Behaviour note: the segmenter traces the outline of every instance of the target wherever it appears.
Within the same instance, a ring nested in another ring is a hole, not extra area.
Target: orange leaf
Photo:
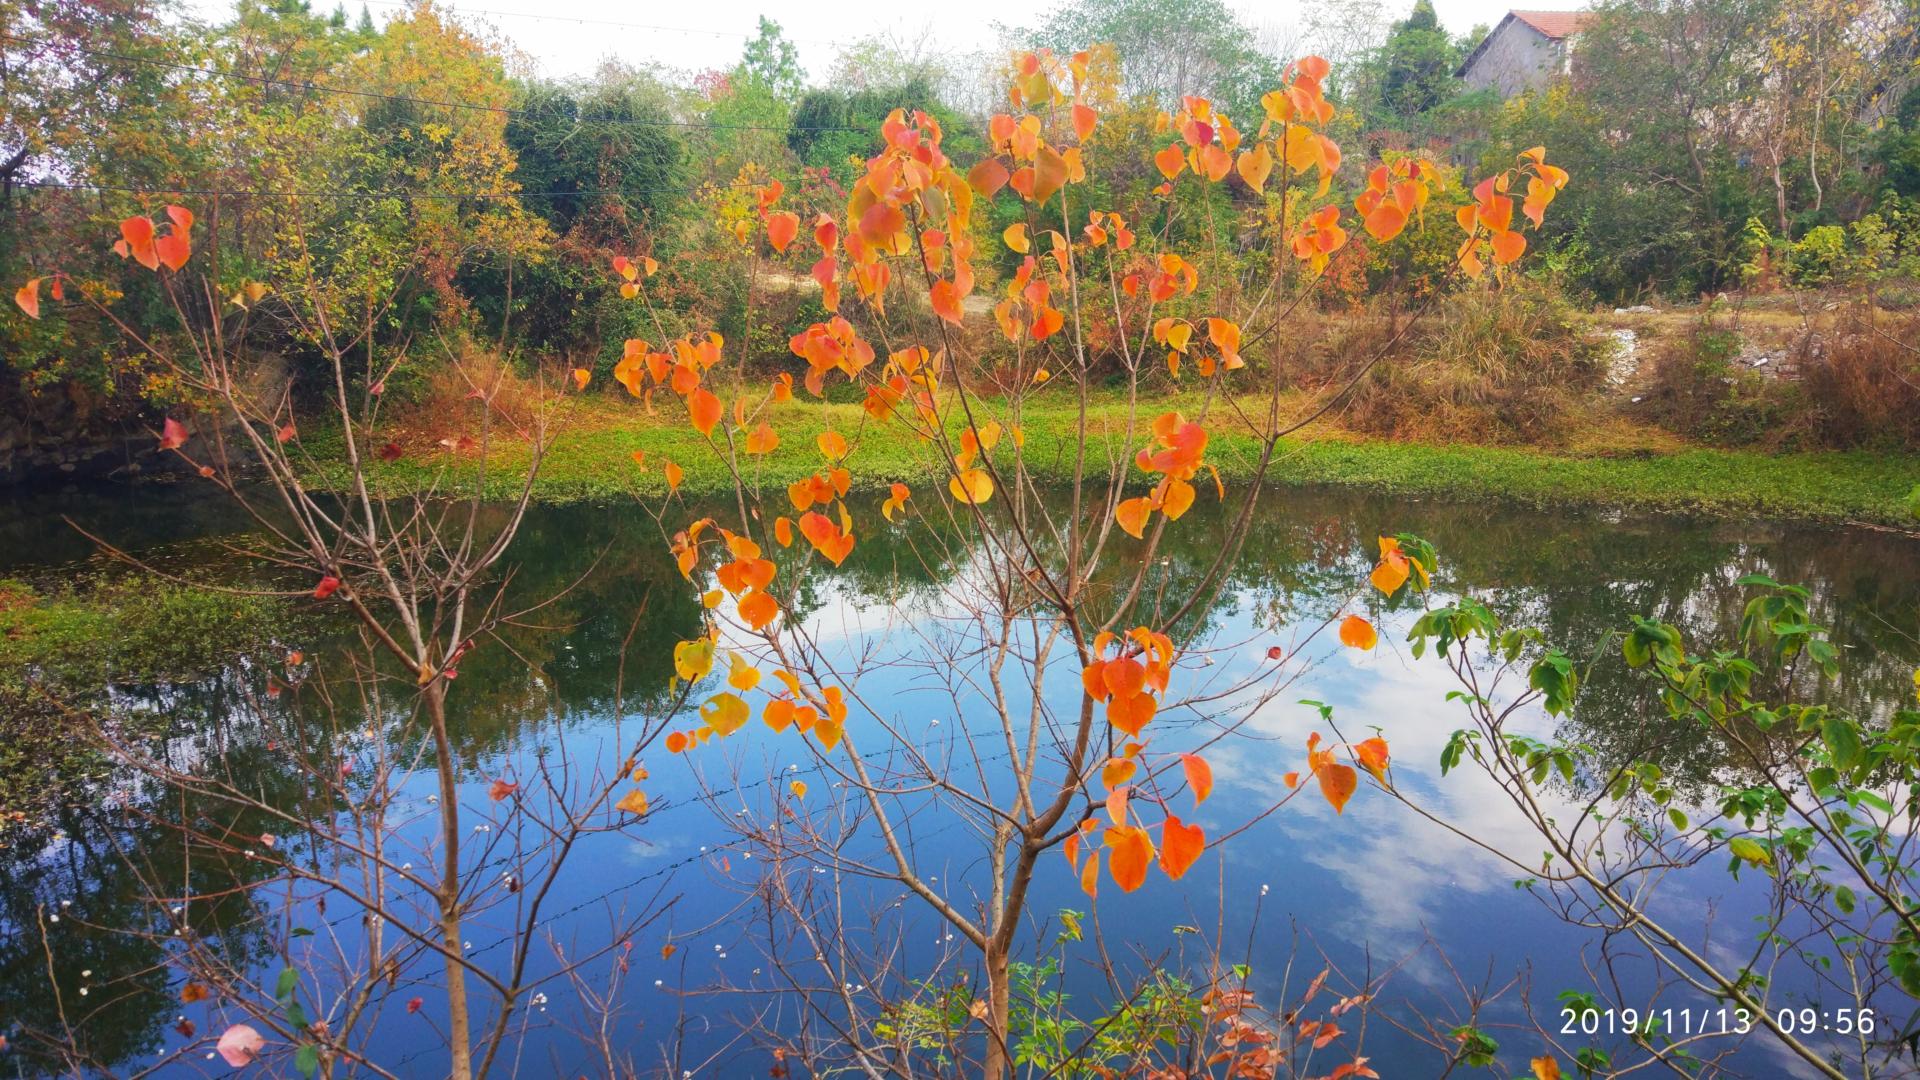
[[[799,218],[795,213],[783,211],[767,215],[766,228],[769,242],[777,252],[784,253],[797,236],[799,227]]]
[[[930,302],[935,313],[941,318],[955,325],[960,325],[963,320],[963,310],[958,290],[952,281],[945,279],[934,282],[930,292]]]
[[[984,198],[990,198],[1008,182],[1009,173],[1006,167],[996,158],[991,157],[981,161],[970,170],[967,177],[969,185]]]
[[[678,754],[683,752],[687,747],[689,740],[685,733],[676,731],[668,734],[665,741],[666,747],[669,753]]]
[[[1493,261],[1497,265],[1506,265],[1514,262],[1525,252],[1527,240],[1517,231],[1509,231],[1495,233],[1492,238]]]
[[[592,374],[590,370],[585,368],[574,368],[571,374],[577,389],[584,390],[589,384],[591,380]]]
[[[1130,697],[1141,692],[1146,683],[1146,667],[1139,661],[1128,656],[1107,662],[1103,668],[1103,678],[1110,692],[1119,697]]]
[[[1372,737],[1354,746],[1355,753],[1360,765],[1378,780],[1385,782],[1385,770],[1389,761],[1389,746],[1383,738]]]
[[[1365,215],[1364,222],[1367,231],[1377,240],[1383,242],[1389,241],[1400,234],[1404,229],[1407,222],[1407,215],[1394,201],[1383,200]]]
[[[742,619],[756,631],[763,630],[779,613],[778,603],[772,596],[764,592],[756,590],[748,593],[741,598],[739,605],[739,612]]]
[[[1112,849],[1109,858],[1110,869],[1116,883],[1125,892],[1135,891],[1144,883],[1148,867],[1155,854],[1150,838],[1144,829],[1130,826],[1108,828],[1104,837],[1106,845]]]
[[[1194,792],[1196,805],[1205,801],[1210,794],[1213,786],[1213,779],[1210,766],[1203,758],[1192,754],[1181,754],[1182,764],[1189,785]]]
[[[1102,784],[1112,791],[1130,780],[1137,770],[1137,763],[1123,758],[1111,758],[1102,766]]]
[[[1351,766],[1335,763],[1325,763],[1316,770],[1323,795],[1339,814],[1345,805],[1357,788],[1357,773]]]
[[[1112,788],[1105,801],[1105,808],[1109,818],[1115,826],[1125,826],[1127,819],[1127,809],[1131,788],[1124,786]]]
[[[1124,531],[1136,538],[1143,538],[1144,529],[1153,509],[1152,499],[1145,497],[1123,500],[1116,508],[1115,515],[1116,521]]]
[[[1340,623],[1338,633],[1341,642],[1350,647],[1364,650],[1373,648],[1377,644],[1378,634],[1373,625],[1359,615],[1348,615]]]
[[[1149,694],[1139,693],[1129,698],[1113,697],[1108,700],[1108,720],[1111,725],[1133,737],[1137,737],[1157,711],[1157,700]]]
[[[152,249],[159,262],[173,271],[179,271],[189,260],[191,253],[190,243],[185,235],[176,230],[162,236],[156,237],[152,243]]]
[[[649,802],[647,795],[640,788],[634,788],[621,798],[616,805],[617,810],[637,815],[643,815],[648,812]]]
[[[490,800],[496,802],[502,801],[509,797],[517,791],[518,785],[501,778],[496,778],[489,784],[488,795]]]
[[[1092,108],[1085,105],[1076,103],[1072,108],[1072,124],[1077,138],[1083,142],[1094,132],[1098,119],[1097,113]]]
[[[41,279],[36,278],[27,282],[16,291],[15,296],[16,303],[30,318],[39,319],[39,286]]]
[[[676,491],[683,479],[684,471],[681,466],[670,460],[666,460],[663,467],[663,473],[670,491]]]
[[[1090,854],[1080,873],[1080,886],[1089,898],[1097,897],[1099,855],[1097,851]]]
[[[831,461],[835,461],[845,458],[849,452],[849,445],[844,436],[837,432],[829,430],[816,437],[816,444],[822,454]]]
[[[1178,177],[1185,167],[1186,157],[1179,144],[1174,142],[1156,153],[1153,158],[1156,167],[1169,182]]]
[[[1548,1055],[1531,1059],[1530,1064],[1532,1073],[1536,1080],[1560,1080],[1561,1071],[1556,1058]]]
[[[1162,848],[1159,861],[1163,870],[1171,879],[1179,880],[1205,850],[1205,832],[1199,825],[1184,825],[1177,817],[1169,815],[1163,826]]]
[[[1371,573],[1369,579],[1372,584],[1386,595],[1390,596],[1407,581],[1410,574],[1410,564],[1407,556],[1395,548],[1384,553],[1380,562]]]
[[[717,396],[703,387],[697,387],[687,396],[687,405],[693,426],[703,435],[710,435],[712,431],[723,415],[723,404]]]

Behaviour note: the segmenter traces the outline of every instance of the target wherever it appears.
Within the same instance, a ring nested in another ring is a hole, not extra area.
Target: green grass
[[[1532,505],[1608,505],[1646,510],[1913,526],[1907,495],[1920,484],[1920,454],[1863,452],[1768,453],[1706,449],[1606,453],[1358,440],[1336,434],[1287,441],[1269,474],[1269,484],[1329,484],[1408,494],[1510,499]],[[542,461],[534,495],[543,502],[606,502],[665,493],[661,462],[669,458],[684,469],[683,495],[711,495],[731,490],[730,472],[669,399],[655,418],[619,405],[589,403]],[[857,442],[849,464],[857,487],[878,488],[898,479],[919,489],[937,477],[932,454],[899,424],[875,425],[853,404],[795,403],[773,417],[782,445],[765,459],[742,458],[748,478],[773,490],[823,467],[813,438],[829,424]],[[1068,404],[1030,404],[1022,422],[1028,468],[1045,480],[1071,476],[1075,414]],[[391,491],[437,485],[441,491],[471,492],[480,460],[443,453],[410,453],[397,462],[378,464],[376,474]],[[1123,439],[1124,410],[1119,399],[1104,399],[1094,407],[1088,455],[1097,470],[1147,444],[1145,433]],[[1252,476],[1258,445],[1216,412],[1208,455],[1229,483]],[[530,453],[523,443],[498,444],[486,460],[484,492],[492,498],[512,497],[523,483]],[[1197,413],[1198,400],[1154,400],[1147,415],[1177,406]],[[1008,419],[995,403],[984,406],[1005,423]],[[638,450],[647,456],[644,471],[631,457]],[[326,448],[309,445],[317,458],[327,460]]]

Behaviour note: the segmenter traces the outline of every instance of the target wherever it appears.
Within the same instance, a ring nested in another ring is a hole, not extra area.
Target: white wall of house
[[[1494,88],[1503,99],[1540,88],[1567,70],[1569,39],[1551,39],[1520,19],[1508,17],[1495,29],[1462,73],[1463,80],[1470,89]]]

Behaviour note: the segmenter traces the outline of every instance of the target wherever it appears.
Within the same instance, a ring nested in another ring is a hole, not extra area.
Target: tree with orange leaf
[[[1193,626],[1232,572],[1279,440],[1336,405],[1352,382],[1294,406],[1277,362],[1256,383],[1240,384],[1251,351],[1265,359],[1300,345],[1296,311],[1354,228],[1388,244],[1406,229],[1461,228],[1456,271],[1504,276],[1566,177],[1535,150],[1487,183],[1458,222],[1423,220],[1430,175],[1413,161],[1378,167],[1352,210],[1329,195],[1343,154],[1328,134],[1327,63],[1311,56],[1291,65],[1243,127],[1214,102],[1190,95],[1158,119],[1160,189],[1147,206],[1103,207],[1080,199],[1103,118],[1091,85],[1091,53],[1018,55],[1004,112],[989,118],[987,154],[955,162],[934,117],[896,111],[881,125],[879,146],[841,198],[792,194],[776,179],[759,188],[755,242],[759,258],[800,269],[819,283],[827,316],[786,343],[804,369],[762,383],[728,358],[754,348],[709,334],[630,344],[626,387],[634,398],[679,397],[688,425],[733,479],[733,506],[667,527],[681,572],[707,599],[709,634],[680,644],[681,681],[699,683],[722,651],[742,678],[711,694],[668,743],[695,766],[753,716],[809,750],[837,781],[837,810],[791,800],[767,819],[732,813],[773,894],[818,897],[793,868],[894,881],[971,944],[985,969],[979,1072],[999,1078],[1009,1072],[1010,973],[1043,855],[1057,849],[1090,897],[1107,881],[1125,893],[1189,873],[1209,850],[1206,829],[1184,817],[1213,790],[1206,752],[1288,681],[1285,663],[1258,670],[1233,687],[1198,687],[1194,667],[1209,646]],[[935,622],[893,666],[923,669],[951,700],[959,729],[948,738],[910,724],[796,613],[803,590],[844,563],[868,534],[895,529],[965,565]],[[1198,291],[1205,254],[1173,243],[1185,191],[1209,193],[1232,181],[1259,195],[1287,230],[1261,267],[1269,283],[1248,294]],[[1227,532],[1187,595],[1164,596],[1152,575],[1164,540],[1199,498],[1233,501]],[[1338,811],[1355,795],[1360,773],[1388,776],[1387,742],[1325,743],[1317,734],[1304,750],[1312,787]],[[1078,404],[1066,489],[1043,489],[1027,458],[1022,411],[1040,399]],[[932,807],[980,838],[981,880],[944,880],[917,854],[910,823]],[[862,469],[862,435],[883,424],[910,431],[927,470],[946,482],[923,490]],[[1125,387],[1123,415],[1096,420],[1089,406],[1099,374],[1086,339],[1095,318],[1111,325]],[[783,489],[760,481],[753,459],[807,427],[821,456],[818,472]],[[1250,481],[1231,494],[1207,455],[1210,427],[1226,424],[1258,440]],[[1147,402],[1160,368],[1196,383],[1192,416]],[[867,1018],[845,992],[831,1002],[857,1061]],[[1167,733],[1159,718],[1176,712],[1212,723],[1197,744]],[[832,394],[862,401],[856,423],[809,417]],[[1376,632],[1359,614],[1336,617],[1344,644],[1371,649]],[[890,490],[877,516],[855,517],[854,484]],[[981,295],[996,248],[1016,258],[996,297]],[[812,924],[811,902],[792,899],[793,935],[837,936]],[[831,950],[819,950],[824,985],[853,986]],[[863,855],[841,830],[857,828],[876,847]],[[1293,775],[1277,802],[1309,788]],[[1376,585],[1414,572],[1401,560]],[[1012,225],[986,226],[992,203]]]

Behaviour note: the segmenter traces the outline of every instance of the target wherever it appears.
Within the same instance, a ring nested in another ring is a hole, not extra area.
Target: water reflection
[[[1589,744],[1604,762],[1651,746],[1682,793],[1700,791],[1727,766],[1665,716],[1644,680],[1624,679],[1612,635],[1635,612],[1675,623],[1697,647],[1727,638],[1738,621],[1750,572],[1805,585],[1845,657],[1843,676],[1809,690],[1852,711],[1883,711],[1909,694],[1920,634],[1920,566],[1912,540],[1873,532],[1537,512],[1499,506],[1382,498],[1340,491],[1281,490],[1262,500],[1244,556],[1194,629],[1237,647],[1208,671],[1182,670],[1191,687],[1228,683],[1277,643],[1309,665],[1294,692],[1252,709],[1244,734],[1213,753],[1219,791],[1199,819],[1211,832],[1236,824],[1271,800],[1320,716],[1294,697],[1329,701],[1352,738],[1376,726],[1391,736],[1399,779],[1476,837],[1515,851],[1537,844],[1498,798],[1466,776],[1438,777],[1439,750],[1461,719],[1445,699],[1451,675],[1403,649],[1407,612],[1376,610],[1384,645],[1366,657],[1300,641],[1302,632],[1342,606],[1371,563],[1375,537],[1408,530],[1430,539],[1442,554],[1441,589],[1478,596],[1511,622],[1539,627],[1548,640],[1596,663],[1576,710],[1558,726],[1539,715],[1525,722]],[[671,672],[670,643],[701,633],[700,601],[674,567],[655,523],[638,510],[577,506],[535,509],[523,524],[507,586],[517,598],[554,598],[462,664],[454,696],[459,762],[478,786],[499,760],[559,736],[583,760],[610,754],[615,695],[629,714],[662,705]],[[79,1012],[76,1036],[99,1062],[149,1059],[173,1041],[177,996],[162,966],[165,922],[146,904],[129,853],[160,891],[190,897],[247,870],[183,861],[177,833],[144,817],[160,793],[124,780],[82,785],[54,820],[15,832],[0,897],[0,995],[10,1030],[59,1028],[40,934],[56,942],[58,1000],[72,1003],[87,971],[115,974],[115,991]],[[1257,888],[1270,886],[1272,904],[1316,928],[1335,955],[1405,952],[1431,933],[1465,966],[1536,964],[1546,999],[1575,976],[1580,939],[1511,887],[1514,874],[1468,842],[1378,800],[1358,799],[1338,818],[1323,803],[1291,807],[1225,849],[1228,923],[1242,922]],[[838,574],[811,574],[792,613],[869,662],[870,695],[891,702],[932,747],[951,740],[964,720],[929,672],[882,664],[911,634],[936,632],[943,586],[966,565],[951,537],[905,545],[883,533],[865,536]],[[37,497],[0,507],[0,574],[53,579],[73,572],[75,544],[44,524],[54,512],[172,567],[217,572],[220,550],[206,539],[241,535],[245,523],[218,504],[162,487],[133,495]],[[626,888],[656,889],[666,868],[690,862],[694,875],[671,880],[697,907],[732,903],[726,885],[701,874],[701,846],[725,840],[694,796],[721,782],[712,763],[672,769],[656,764],[660,811],[640,842],[612,835],[561,882],[556,908],[579,911],[622,900]],[[173,727],[164,747],[175,761],[252,776],[270,803],[318,816],[310,787],[258,733],[248,707],[265,675],[244,662],[196,686],[118,688],[120,702],[165,713]],[[1217,509],[1204,501],[1170,534],[1155,581],[1166,597],[1186,596],[1205,573],[1226,529]],[[1112,925],[1161,928],[1220,907],[1215,882],[1188,883],[1100,901]],[[745,775],[764,779],[737,797],[755,806],[790,763],[791,748],[749,737],[728,750]],[[209,901],[194,905],[194,922],[234,957],[265,959],[266,942],[226,928],[253,925]],[[751,982],[719,960],[739,940],[708,926],[695,976]],[[649,999],[642,975],[634,1007],[644,1044],[688,1005]],[[1036,911],[1085,904],[1064,871],[1038,883]],[[1730,884],[1716,876],[1677,889],[1670,903],[1714,898]],[[322,660],[351,643],[321,629],[306,649]],[[1376,1064],[1413,1051],[1383,1036]],[[938,943],[939,931],[913,923],[919,941]],[[1108,569],[1114,583],[1132,574],[1124,559]],[[29,1069],[49,1062],[16,1045]],[[1260,948],[1280,949],[1283,923]],[[1438,986],[1437,968],[1413,970]]]

